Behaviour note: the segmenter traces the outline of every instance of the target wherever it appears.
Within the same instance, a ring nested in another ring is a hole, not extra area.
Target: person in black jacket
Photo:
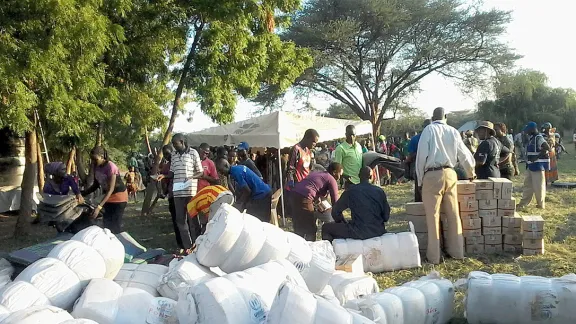
[[[503,145],[499,140],[495,138],[496,132],[495,132],[493,123],[488,121],[481,121],[475,130],[480,140],[482,141],[474,155],[476,163],[475,171],[478,179],[487,179],[491,177],[496,178],[500,178],[501,175],[499,167],[500,161],[502,157],[506,158],[510,153],[509,149]]]

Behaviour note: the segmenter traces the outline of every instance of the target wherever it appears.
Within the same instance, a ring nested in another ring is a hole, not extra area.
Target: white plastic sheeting
[[[135,264],[124,264],[114,280],[117,283],[123,288],[136,288],[144,290],[154,297],[160,296],[157,289],[160,282],[161,277],[169,271],[167,266],[155,264],[143,264],[139,265]]]
[[[180,324],[210,324],[214,323],[225,324],[241,324],[262,323],[266,318],[280,285],[287,280],[292,281],[296,285],[306,289],[306,284],[297,269],[287,260],[280,260],[267,263],[247,270],[208,280],[181,292],[178,299],[177,312]]]
[[[286,281],[280,288],[268,314],[266,323],[273,324],[292,324],[296,323],[301,324],[373,324],[374,322],[364,317],[350,311],[319,296],[313,294],[303,288]]]
[[[312,257],[308,267],[307,267],[302,271],[302,275],[310,291],[316,294],[320,294],[328,283],[335,270],[336,255],[335,254],[332,246],[329,241],[308,242],[312,252]]]
[[[375,273],[420,267],[421,263],[417,237],[413,232],[394,233],[388,233],[378,237],[365,240],[337,239],[333,241],[334,250],[336,254],[337,258],[345,258],[352,255],[358,254],[362,254],[365,271]]]
[[[35,306],[49,306],[50,302],[45,295],[30,283],[21,281],[16,281],[5,286],[0,292],[0,304],[7,308],[10,312],[14,312]]]
[[[105,278],[114,279],[124,263],[125,253],[124,245],[107,229],[103,229],[97,226],[91,226],[81,231],[72,237],[71,240],[79,241],[84,243],[98,251],[104,260],[106,265],[106,269]]]
[[[91,320],[85,319],[71,319],[73,320],[68,320],[64,322],[60,323],[61,324],[100,324],[96,322]]]
[[[378,293],[379,289],[378,285],[375,279],[368,275],[362,275],[340,271],[336,271],[330,279],[329,283],[333,290],[335,296],[342,306],[348,301],[363,296]]]
[[[402,286],[389,288],[383,292],[369,295],[353,300],[348,301],[344,307],[359,311],[366,317],[380,324],[403,324],[410,323],[433,324],[445,324],[449,322],[452,317],[454,305],[454,286],[449,280],[441,279],[438,274],[421,278],[420,280],[409,282]]]
[[[168,298],[161,297],[157,297],[152,300],[152,302],[148,308],[148,312],[146,318],[146,324],[178,324],[178,321],[176,313],[176,301]]]
[[[61,261],[76,274],[81,282],[83,287],[87,286],[91,279],[99,278],[103,278],[106,273],[106,265],[101,255],[93,248],[82,242],[73,240],[57,244],[47,256]]]
[[[0,259],[0,289],[6,285],[11,282],[11,276],[13,275],[14,269],[12,265],[5,259]]]
[[[285,232],[289,243],[291,248],[287,259],[289,261],[302,273],[305,269],[309,267],[312,260],[312,251],[307,241],[301,237],[291,232]]]
[[[30,283],[47,297],[51,305],[57,307],[64,309],[70,308],[81,293],[82,287],[79,279],[77,275],[61,261],[53,258],[44,258],[35,262],[22,271],[15,279],[15,281],[22,281]]]
[[[75,318],[84,318],[92,320],[100,324],[114,324],[118,310],[118,302],[123,293],[122,287],[110,279],[93,279],[86,288],[83,293],[74,306],[72,314]]]
[[[531,324],[541,323],[554,324],[574,323],[576,318],[576,275],[572,274],[557,278],[547,278],[535,276],[525,276],[519,277],[509,274],[491,274],[474,271],[468,275],[467,289],[465,303],[466,315],[468,323],[473,324],[485,323],[502,324],[514,323]]]
[[[37,306],[18,311],[10,314],[7,318],[2,321],[2,324],[59,324],[68,320],[72,320],[73,318],[69,313],[64,310],[60,309],[56,307],[48,306]]]
[[[11,312],[7,308],[0,304],[0,323],[7,317],[8,317]]]
[[[116,324],[142,324],[146,323],[146,318],[148,315],[148,309],[154,299],[152,295],[142,289],[134,288],[125,288],[123,293],[119,300],[118,307],[119,311],[114,322]]]
[[[208,268],[199,263],[196,257],[196,253],[193,253],[180,260],[175,259],[170,262],[168,272],[161,277],[158,289],[161,296],[175,300],[177,300],[180,290],[192,287],[206,280],[214,278],[218,276]]]
[[[287,237],[287,233],[269,224],[260,221],[249,214],[241,213],[235,208],[227,204],[223,204],[214,215],[207,225],[205,234],[199,237],[196,243],[198,248],[196,253],[198,262],[207,267],[218,267],[226,273],[241,271],[271,261],[285,259],[288,255],[291,248]]]

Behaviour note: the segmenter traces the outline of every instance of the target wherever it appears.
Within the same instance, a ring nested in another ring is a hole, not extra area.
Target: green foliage
[[[332,103],[326,112],[326,113],[322,115],[325,117],[342,119],[353,120],[360,120],[360,119],[357,114],[355,114],[353,110],[351,108],[344,104],[338,103]]]
[[[485,71],[500,71],[506,69],[518,58],[499,38],[505,31],[505,26],[510,20],[510,13],[497,10],[484,11],[458,0],[309,0],[302,11],[293,16],[293,23],[282,37],[311,50],[314,57],[314,65],[296,80],[295,86],[328,95],[350,107],[362,120],[369,120],[375,125],[379,125],[386,113],[396,113],[397,102],[410,93],[418,90],[419,81],[433,72],[456,79],[466,85],[479,84]],[[274,94],[262,93],[258,101],[269,104],[274,101]]]
[[[572,89],[552,88],[547,85],[547,78],[544,73],[532,70],[521,70],[514,73],[501,74],[494,82],[494,91],[497,99],[484,101],[478,104],[478,118],[498,122],[504,122],[511,128],[519,130],[529,121],[535,121],[540,124],[549,121],[553,126],[566,129],[571,129],[576,118],[576,91]]]

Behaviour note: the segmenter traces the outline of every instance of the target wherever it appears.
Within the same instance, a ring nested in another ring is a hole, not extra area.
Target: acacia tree
[[[505,31],[505,26],[510,20],[510,13],[498,10],[483,10],[459,0],[404,0],[400,1],[364,0],[309,0],[302,11],[294,15],[292,24],[283,36],[287,40],[294,41],[297,45],[311,49],[314,57],[314,65],[295,81],[295,87],[328,95],[348,106],[363,120],[368,120],[372,123],[374,136],[378,135],[380,125],[385,116],[395,113],[395,102],[418,89],[419,82],[425,77],[433,73],[437,73],[468,85],[478,83],[481,76],[488,70],[500,71],[507,68],[518,58],[499,38]],[[267,93],[262,93],[258,101],[269,105],[275,98]]]
[[[226,123],[233,121],[233,115],[238,96],[248,98],[255,97],[262,87],[273,88],[276,94],[284,92],[303,71],[311,65],[312,61],[306,50],[297,48],[294,43],[282,40],[274,32],[275,26],[286,27],[286,21],[281,19],[275,20],[274,13],[291,13],[299,7],[301,0],[279,0],[245,1],[240,5],[235,1],[192,0],[188,2],[187,15],[189,44],[186,52],[173,74],[176,85],[169,122],[163,137],[163,145],[169,144],[177,114],[182,111],[184,99],[191,98],[199,104],[201,110],[215,122]],[[147,213],[152,199],[155,186],[149,186],[142,210],[143,214]],[[161,152],[155,158],[153,173],[157,172],[162,156]]]

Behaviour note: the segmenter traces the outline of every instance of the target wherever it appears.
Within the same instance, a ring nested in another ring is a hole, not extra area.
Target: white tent
[[[293,146],[301,140],[305,131],[312,128],[318,131],[322,142],[345,137],[345,129],[347,125],[354,125],[358,134],[370,134],[373,130],[369,121],[355,121],[297,114],[281,111],[230,124],[214,127],[188,134],[188,141],[190,145],[194,146],[204,143],[214,146],[229,145],[236,145],[242,142],[246,142],[252,147],[270,147],[281,148]]]
[[[469,121],[467,122],[459,128],[458,129],[459,132],[465,132],[470,130],[474,131],[476,128],[478,124],[478,122],[474,120],[473,121]]]

